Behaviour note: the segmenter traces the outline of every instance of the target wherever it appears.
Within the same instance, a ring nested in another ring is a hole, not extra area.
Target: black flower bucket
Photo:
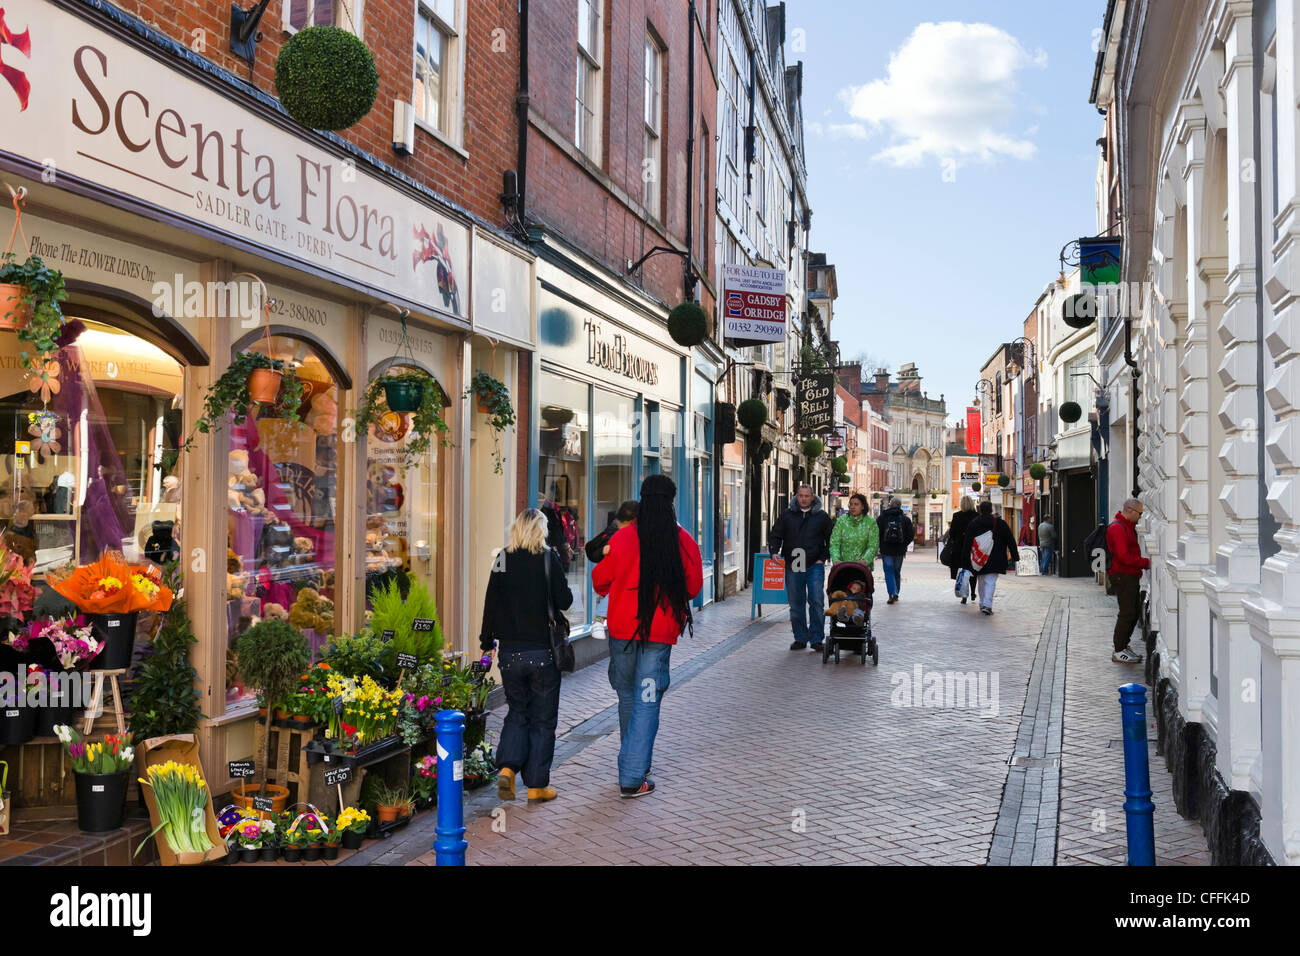
[[[423,398],[425,382],[412,379],[388,382],[384,383],[385,399],[389,409],[394,412],[403,413],[413,413],[419,410]]]
[[[77,818],[80,829],[87,832],[105,832],[121,828],[125,805],[125,799],[130,770],[117,773],[103,774],[90,774],[76,773]]]
[[[360,848],[362,844],[363,834],[352,830],[345,830],[342,836],[342,841],[341,845],[343,849],[352,850],[356,850]]]
[[[92,628],[95,639],[104,643],[104,649],[91,661],[93,669],[110,670],[131,668],[139,611],[126,614],[90,614],[84,615]]]
[[[54,727],[58,725],[70,725],[75,719],[80,709],[73,704],[74,696],[71,684],[72,672],[51,672],[47,675],[49,680],[45,705],[40,707],[32,708],[35,712],[35,736],[54,736]]]
[[[31,707],[0,706],[0,746],[14,746],[24,744],[34,736],[37,718],[36,709]]]

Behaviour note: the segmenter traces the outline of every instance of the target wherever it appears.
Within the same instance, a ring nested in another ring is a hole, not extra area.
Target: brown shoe
[[[500,799],[511,801],[515,800],[515,772],[509,768],[504,768],[499,771],[498,782],[498,795]]]
[[[557,797],[557,790],[553,787],[548,786],[541,788],[529,788],[527,794],[529,803],[538,803],[550,801]]]

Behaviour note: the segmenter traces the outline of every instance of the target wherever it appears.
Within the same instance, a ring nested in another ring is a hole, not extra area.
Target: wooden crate
[[[76,779],[65,747],[56,737],[37,737],[22,745],[0,747],[0,759],[9,763],[9,787],[13,795],[14,818],[26,821],[55,821],[76,819]],[[137,774],[133,773],[129,779],[127,798],[128,806],[138,802]]]
[[[319,734],[323,733],[323,728],[311,725],[291,727],[273,723],[270,729],[267,752],[267,781],[289,789],[288,805],[307,800],[311,776],[306,757],[306,745]]]

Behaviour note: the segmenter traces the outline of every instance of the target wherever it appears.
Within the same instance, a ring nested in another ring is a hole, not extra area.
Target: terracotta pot
[[[26,327],[30,319],[30,310],[24,307],[22,301],[26,294],[26,288],[18,284],[0,284],[0,330],[13,331]]]
[[[311,724],[313,719],[310,715],[294,714],[291,718],[294,722],[302,724]]]
[[[259,796],[270,796],[272,800],[272,813],[278,813],[284,810],[289,794],[287,787],[271,784],[264,784],[261,790],[244,789],[251,786],[245,781],[241,781],[232,791],[232,802],[238,807],[245,809],[252,809],[254,797]],[[268,811],[260,811],[260,816],[265,819]]]
[[[249,395],[252,402],[267,404],[273,404],[277,399],[284,375],[281,371],[273,369],[256,369],[250,373],[248,381]]]
[[[395,806],[377,806],[377,818],[379,824],[390,823],[397,818],[400,808]]]
[[[481,397],[477,401],[477,411],[482,414],[486,415],[491,414],[491,410],[487,403]]]
[[[275,719],[281,720],[285,720],[289,719],[289,713],[283,708],[276,707],[274,713]]]

